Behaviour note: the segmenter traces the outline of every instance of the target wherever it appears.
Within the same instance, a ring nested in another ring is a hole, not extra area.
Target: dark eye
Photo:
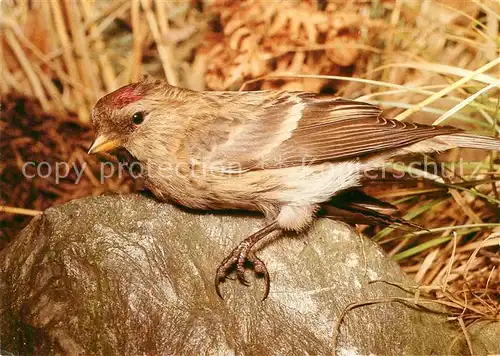
[[[136,125],[140,125],[144,120],[144,113],[142,112],[138,112],[134,114],[133,114],[132,118],[132,122]]]

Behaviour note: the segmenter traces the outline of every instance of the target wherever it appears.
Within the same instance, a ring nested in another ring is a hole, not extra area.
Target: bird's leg
[[[258,241],[280,228],[277,221],[273,221],[273,222],[254,233],[239,243],[225,259],[221,263],[216,271],[215,284],[217,295],[223,299],[220,290],[219,284],[225,281],[232,270],[236,267],[236,275],[241,284],[248,286],[248,282],[245,277],[245,263],[249,261],[252,265],[255,272],[256,273],[264,276],[265,284],[265,289],[264,296],[262,300],[266,299],[269,293],[270,283],[269,275],[266,267],[263,261],[259,259],[251,249]]]

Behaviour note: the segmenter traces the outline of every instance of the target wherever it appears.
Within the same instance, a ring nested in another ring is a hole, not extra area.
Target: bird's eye
[[[138,113],[133,114],[132,119],[133,123],[136,125],[140,125],[144,120],[144,113],[142,112],[136,112]]]

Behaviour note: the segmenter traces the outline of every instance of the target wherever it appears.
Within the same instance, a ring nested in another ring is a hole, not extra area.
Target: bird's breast
[[[174,169],[158,170],[153,167],[148,169],[146,180],[146,185],[158,199],[165,201],[173,201],[184,206],[194,209],[211,210],[241,210],[262,211],[273,210],[278,203],[271,198],[276,197],[280,188],[280,182],[264,172],[250,172],[239,174],[221,174],[196,171],[186,166],[182,167],[178,166]]]

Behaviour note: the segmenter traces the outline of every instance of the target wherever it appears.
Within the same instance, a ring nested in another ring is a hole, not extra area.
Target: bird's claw
[[[224,282],[227,279],[233,279],[228,276],[236,268],[236,277],[240,283],[249,287],[249,283],[245,276],[245,266],[248,262],[252,265],[255,273],[264,277],[265,287],[264,295],[262,301],[266,299],[269,293],[270,287],[270,277],[264,262],[257,257],[253,252],[243,246],[239,246],[230,253],[222,262],[217,269],[215,280],[215,287],[217,295],[222,299],[223,299],[220,289],[220,283]]]

